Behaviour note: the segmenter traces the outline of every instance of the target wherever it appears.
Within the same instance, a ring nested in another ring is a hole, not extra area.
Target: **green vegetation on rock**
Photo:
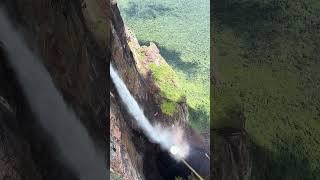
[[[183,96],[184,95],[182,90],[179,86],[179,81],[175,72],[164,60],[162,63],[158,65],[153,63],[154,64],[150,64],[150,69],[152,73],[152,76],[155,81],[156,85],[160,88],[160,93],[163,99],[160,106],[161,109],[164,114],[171,116],[175,113],[176,109],[177,103]]]
[[[118,4],[125,22],[133,31],[136,35],[141,45],[149,45],[149,42],[155,42],[160,51],[160,53],[176,73],[178,79],[186,97],[189,108],[191,125],[199,131],[209,131],[210,91],[209,79],[210,69],[210,30],[209,26],[210,16],[210,0],[164,0],[160,1],[148,0],[118,0]],[[175,88],[163,86],[167,95],[176,101],[179,97],[179,93],[176,92]],[[172,95],[168,90],[173,90]],[[158,78],[168,78],[166,76]]]
[[[182,90],[179,84],[179,81],[176,74],[173,70],[169,65],[165,63],[162,63],[158,65],[154,64],[150,64],[150,68],[152,73],[152,75],[156,83],[160,88],[160,92],[162,96],[169,100],[176,102],[181,99],[181,98],[183,94]]]
[[[163,101],[160,107],[163,113],[165,113],[167,115],[171,116],[175,113],[176,109],[176,103],[174,102],[165,100],[164,103]]]

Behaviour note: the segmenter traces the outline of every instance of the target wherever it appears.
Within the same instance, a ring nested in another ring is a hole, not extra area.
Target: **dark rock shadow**
[[[255,30],[251,28],[255,28],[258,24],[262,24],[268,21],[276,21],[274,18],[280,15],[282,8],[280,7],[285,6],[277,3],[264,3],[257,1],[241,1],[231,0],[227,1],[221,0],[217,0],[214,6],[211,6],[211,9],[214,13],[212,17],[212,22],[221,25],[225,25],[239,32],[245,32],[248,30]]]
[[[307,66],[306,61],[311,59],[316,62],[320,53],[314,48],[313,53],[306,51],[302,51],[307,47],[318,47],[319,43],[318,41],[314,40],[316,36],[312,34],[318,34],[318,30],[314,24],[319,24],[318,11],[311,2],[303,1],[288,1],[284,0],[276,1],[246,1],[228,0],[229,1],[219,0],[210,8],[213,13],[211,22],[213,34],[218,33],[224,29],[228,29],[232,30],[235,36],[242,40],[243,45],[241,48],[246,51],[242,56],[252,62],[259,63],[265,63],[272,64],[277,59],[279,59],[279,54],[284,54],[286,58],[286,61],[293,61],[298,68],[302,66]],[[224,50],[217,48],[217,52]],[[224,43],[217,42],[218,46]]]
[[[164,46],[160,45],[160,43],[153,41],[139,40],[139,43],[141,46],[146,45],[144,46],[149,46],[150,42],[151,42],[155,43],[159,50],[161,55],[166,61],[166,62],[172,66],[176,69],[180,70],[186,74],[188,76],[186,77],[191,77],[198,72],[199,68],[199,64],[195,62],[184,62],[181,58],[181,52],[177,51],[174,49],[170,49]]]
[[[228,27],[235,32],[237,36],[249,35],[250,38],[244,40],[253,39],[258,36],[266,39],[264,40],[269,40],[277,36],[276,31],[278,32],[283,29],[276,29],[266,28],[270,22],[273,27],[276,24],[284,23],[285,19],[281,16],[285,14],[283,14],[282,7],[283,5],[275,3],[263,3],[256,1],[245,1],[247,2],[233,0],[229,1],[218,0],[213,8],[214,8],[214,14],[212,18],[212,21],[218,32],[222,26]]]
[[[257,144],[248,133],[244,130],[246,118],[243,113],[242,107],[236,104],[225,108],[225,115],[220,115],[219,120],[224,124],[214,124],[215,128],[211,128],[211,132],[213,155],[217,160],[214,164],[213,175],[219,177],[224,173],[224,169],[228,171],[234,167],[238,167],[233,170],[238,176],[245,173],[242,172],[251,172],[249,176],[251,180],[282,180],[286,179],[295,180],[301,180],[299,179],[309,180],[318,179],[320,172],[319,170],[312,170],[309,162],[304,155],[297,153],[296,145],[294,140],[287,140],[285,145],[279,144],[275,144],[277,151],[271,151]],[[226,147],[231,143],[230,147],[234,147],[233,153],[228,152]],[[229,160],[233,155],[235,161]],[[239,148],[241,144],[249,144]],[[232,174],[231,171],[226,174]],[[239,141],[234,141],[238,139]]]
[[[204,107],[202,107],[196,108],[196,109],[189,106],[188,105],[189,115],[189,121],[193,121],[190,123],[194,123],[197,122],[197,123],[204,133],[205,132],[210,132],[210,127],[208,123],[207,123],[209,118],[210,118],[208,113],[204,110]]]
[[[289,26],[287,14],[282,10],[288,6],[286,2],[272,3],[263,3],[259,1],[238,1],[232,0],[228,1],[218,0],[213,8],[214,8],[214,14],[212,18],[212,24],[215,28],[214,33],[218,32],[226,28],[231,29],[236,36],[243,40],[244,44],[242,48],[246,49],[246,53],[241,55],[246,58],[250,57],[251,61],[265,61],[269,59],[272,52],[279,50],[279,43],[277,39],[286,37],[286,39],[291,39],[294,34],[290,34],[285,28],[284,23]],[[217,52],[224,50],[217,49]]]
[[[128,8],[124,8],[123,10],[126,16],[130,17],[131,18],[136,18],[145,19],[145,20],[168,15],[172,16],[176,16],[178,15],[173,12],[174,8],[161,4],[157,4],[159,3],[145,5],[141,2],[129,2]]]
[[[228,105],[230,106],[225,106],[221,112],[216,112],[216,114],[213,113],[215,112],[210,112],[212,113],[212,117],[214,117],[212,122],[213,130],[226,129],[226,128],[237,129],[244,129],[245,125],[246,118],[244,112],[243,106],[235,101],[234,104]]]
[[[261,180],[268,180],[272,179],[277,180],[287,179],[298,180],[302,179],[307,180],[313,180],[318,178],[320,172],[314,172],[311,168],[309,162],[301,156],[298,157],[296,154],[291,152],[287,148],[280,149],[280,151],[276,153],[270,151],[260,146],[253,142],[252,141],[250,149],[252,156],[253,163],[252,166],[252,178],[250,179],[256,180],[254,179]]]

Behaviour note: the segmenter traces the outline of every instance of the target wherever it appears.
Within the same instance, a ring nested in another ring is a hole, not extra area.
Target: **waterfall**
[[[0,39],[8,55],[8,60],[10,65],[16,74],[18,80],[34,114],[44,129],[51,135],[61,154],[62,158],[62,162],[64,162],[78,175],[81,180],[107,180],[107,169],[103,157],[100,157],[94,148],[94,143],[90,138],[87,131],[76,116],[73,111],[68,108],[63,99],[63,98],[55,87],[49,74],[45,68],[40,62],[37,56],[36,56],[28,49],[22,36],[13,28],[4,12],[0,8]]]
[[[177,127],[173,128],[163,128],[159,125],[155,126],[152,125],[145,115],[143,111],[140,107],[137,102],[131,94],[127,87],[113,67],[110,63],[110,75],[119,95],[121,99],[125,105],[128,111],[133,117],[136,121],[138,125],[143,131],[149,139],[152,142],[160,144],[161,147],[171,152],[177,160],[184,158],[188,155],[189,147],[187,143],[183,139],[183,131]]]

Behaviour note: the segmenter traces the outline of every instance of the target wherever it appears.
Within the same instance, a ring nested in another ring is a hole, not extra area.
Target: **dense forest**
[[[182,93],[185,94],[189,108],[191,125],[200,132],[209,132],[209,112],[210,108],[209,104],[210,86],[209,82],[210,74],[210,1],[208,0],[165,0],[161,1],[147,0],[119,0],[118,4],[126,25],[135,33],[141,45],[149,46],[149,42],[154,42],[159,49],[161,54],[167,62],[173,69],[177,75],[182,88]],[[170,91],[174,91],[172,88]]]
[[[318,49],[320,45],[320,0],[219,0],[211,7],[212,15],[212,35],[215,39],[214,44],[216,51],[214,55],[217,77],[220,83],[215,85],[212,90],[212,100],[214,105],[212,109],[213,129],[236,126],[236,120],[232,114],[236,112],[242,112],[246,120],[245,128],[251,141],[250,152],[252,159],[252,180],[286,179],[291,180],[297,179],[312,180],[320,179],[320,95],[319,91],[320,85],[320,53]]]

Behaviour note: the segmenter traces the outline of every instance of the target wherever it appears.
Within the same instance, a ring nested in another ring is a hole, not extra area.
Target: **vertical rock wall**
[[[7,12],[16,28],[22,33],[30,48],[40,57],[50,74],[56,86],[62,94],[65,100],[74,110],[88,130],[95,142],[97,148],[101,150],[105,157],[106,164],[109,164],[108,143],[109,124],[108,119],[108,72],[107,65],[110,58],[111,49],[110,45],[111,29],[107,19],[110,9],[109,1],[99,0],[92,1],[86,0],[59,0],[55,1],[31,0],[22,1],[14,0],[0,0],[0,4]],[[59,161],[56,150],[52,145],[49,137],[36,122],[15,79],[15,75],[7,65],[6,61],[5,48],[0,46],[0,84],[0,139],[0,179],[18,179],[31,180],[44,179],[48,180],[59,179],[76,179],[73,173]]]

